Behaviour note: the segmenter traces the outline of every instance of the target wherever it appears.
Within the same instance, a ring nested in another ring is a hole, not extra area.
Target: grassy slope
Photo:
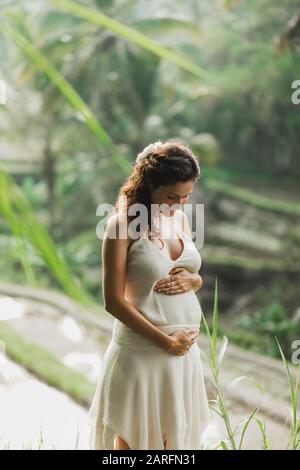
[[[12,329],[9,325],[2,321],[0,324],[0,341],[4,342],[7,356],[25,368],[39,379],[44,382],[64,392],[80,404],[87,407],[90,403],[95,387],[84,375],[64,365],[52,354],[34,343],[25,340]]]

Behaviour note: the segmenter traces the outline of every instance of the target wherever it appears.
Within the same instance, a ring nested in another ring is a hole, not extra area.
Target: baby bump
[[[165,313],[169,324],[186,324],[200,324],[201,320],[201,316],[202,312],[200,304],[194,291],[189,291],[184,293],[171,295],[159,293],[155,293],[157,298],[158,308],[162,308]]]
[[[169,295],[171,294],[158,293],[153,291],[153,293],[136,306],[142,314],[143,313],[149,320],[155,324],[160,325],[192,324],[196,324],[200,325],[202,312],[200,304],[194,291],[190,291],[179,294]]]

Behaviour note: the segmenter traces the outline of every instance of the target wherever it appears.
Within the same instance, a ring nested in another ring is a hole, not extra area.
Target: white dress
[[[115,318],[114,320],[112,337],[103,356],[101,368],[94,396],[88,414],[90,426],[90,449],[114,450],[114,435],[122,437],[132,450],[163,450],[166,439],[166,449],[203,449],[202,437],[211,420],[205,387],[199,346],[195,342],[185,355],[170,354],[143,336],[136,333]],[[167,333],[191,327],[200,327],[202,310],[194,290],[172,295],[155,292],[153,288],[157,281],[167,276],[172,267],[184,267],[196,273],[201,267],[201,257],[192,240],[178,226],[184,247],[182,253],[176,260],[172,260],[163,248],[162,250],[144,235],[129,247],[127,262],[127,279],[124,297],[151,322]]]

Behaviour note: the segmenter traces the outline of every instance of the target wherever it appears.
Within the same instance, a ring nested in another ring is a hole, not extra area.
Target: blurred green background
[[[220,332],[228,335],[231,341],[267,355],[280,356],[273,335],[278,337],[285,352],[290,355],[292,341],[300,336],[300,302],[299,298],[300,260],[299,148],[300,106],[292,103],[292,82],[300,78],[300,10],[298,0],[204,1],[86,0],[77,3],[69,0],[2,1],[0,7],[0,81],[5,84],[5,101],[0,108],[0,283],[61,291],[71,298],[89,305],[101,304],[101,242],[96,236],[96,208],[101,203],[114,203],[119,188],[130,172],[137,153],[152,141],[178,139],[191,147],[200,160],[202,176],[197,184],[191,202],[205,203],[205,241],[202,253],[204,286],[198,294],[205,314],[209,317],[212,308],[215,277],[219,282],[220,314]]]

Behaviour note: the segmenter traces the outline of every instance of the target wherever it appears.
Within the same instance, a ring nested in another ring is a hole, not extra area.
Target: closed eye
[[[180,196],[174,196],[168,195],[167,198],[170,199],[176,199]],[[182,197],[184,198],[189,198],[190,194],[188,195]]]

